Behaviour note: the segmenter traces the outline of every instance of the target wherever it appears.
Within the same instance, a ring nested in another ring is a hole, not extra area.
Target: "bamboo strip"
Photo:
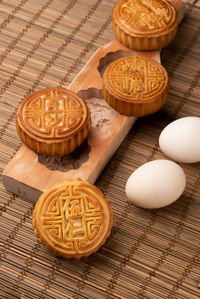
[[[42,294],[48,298],[105,298],[110,290],[110,298],[140,298],[160,299],[165,298],[182,298],[195,299],[200,297],[200,291],[197,287],[200,274],[199,261],[199,197],[200,193],[199,182],[199,164],[189,165],[181,165],[187,174],[187,185],[184,195],[172,205],[157,211],[147,211],[136,208],[125,199],[124,187],[127,179],[133,170],[150,159],[166,158],[157,145],[159,135],[163,127],[176,118],[189,115],[199,115],[199,42],[199,1],[188,6],[188,15],[183,23],[173,44],[162,52],[162,61],[171,76],[171,85],[169,99],[162,111],[154,115],[138,120],[136,124],[108,165],[97,182],[97,186],[102,190],[111,202],[114,212],[114,226],[111,236],[104,246],[93,257],[80,261],[59,260],[39,243],[33,233],[31,225],[31,216],[32,204],[6,193],[0,181],[0,246],[1,258],[0,281],[2,289],[9,290],[11,298],[16,290],[27,298],[39,298]],[[16,1],[2,2],[0,48],[2,58],[0,85],[5,89],[0,100],[0,173],[21,144],[16,135],[14,113],[19,103],[32,88],[60,85],[67,86],[97,48],[114,38],[110,22],[101,33],[101,27],[105,19],[109,17],[116,1],[101,1],[98,7],[65,48],[55,56],[55,54],[62,46],[67,37],[87,14],[96,1],[89,2],[84,0],[74,2],[57,0],[51,1]],[[29,57],[14,80],[10,80],[24,58]],[[65,7],[71,3],[71,8],[65,12]],[[45,33],[45,40],[37,44]],[[53,64],[46,69],[49,60]],[[41,80],[37,80],[38,74],[42,74]],[[31,52],[35,44],[36,50]],[[10,81],[10,86],[5,85]]]

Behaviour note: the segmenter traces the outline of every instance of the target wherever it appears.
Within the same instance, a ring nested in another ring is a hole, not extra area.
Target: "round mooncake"
[[[82,143],[87,136],[91,125],[90,111],[85,101],[72,91],[62,88],[47,88],[49,89],[38,90],[25,99],[19,106],[16,117],[16,125],[18,134],[25,144],[35,151],[42,154],[52,156],[58,155],[61,156],[71,152]]]
[[[177,31],[178,25],[178,16],[175,7],[166,0],[120,0],[116,5],[113,12],[112,22],[113,28],[114,33],[118,41],[125,46],[132,49],[141,51],[146,50],[154,50],[162,48],[166,46],[171,43],[175,36]]]
[[[67,258],[72,258],[79,259],[87,256],[98,250],[100,246],[102,246],[110,234],[113,222],[113,215],[111,206],[101,191],[91,183],[79,179],[74,180],[67,180],[53,186],[42,194],[36,204],[33,214],[33,222],[32,222],[35,234],[39,237],[41,242],[50,250],[57,255]]]
[[[104,98],[111,107],[120,113],[129,116],[144,116],[155,112],[161,108],[165,102],[167,98],[169,86],[169,80],[167,72],[161,64],[154,60],[149,59],[137,56],[130,56],[126,57],[123,57],[115,61],[108,66],[103,77],[103,90]]]

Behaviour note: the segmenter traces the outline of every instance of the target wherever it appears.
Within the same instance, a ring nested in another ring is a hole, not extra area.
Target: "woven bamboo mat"
[[[145,162],[163,157],[158,145],[158,137],[162,129],[170,122],[177,118],[190,115],[199,116],[200,82],[200,25],[200,1],[189,1],[186,16],[173,43],[162,52],[162,61],[171,76],[171,87],[168,101],[162,110],[155,114],[138,120],[121,146],[109,163],[96,183],[111,202],[114,213],[114,227],[111,235],[107,242],[97,253],[86,259],[78,261],[65,260],[54,256],[43,247],[34,235],[31,224],[33,205],[19,197],[8,193],[0,182],[0,298],[77,298],[149,298],[153,299],[174,298],[181,298],[195,299],[200,298],[200,290],[198,286],[200,279],[200,268],[199,264],[200,248],[199,234],[200,230],[200,164],[182,165],[187,176],[187,187],[182,197],[175,203],[165,208],[151,211],[137,208],[127,202],[124,191],[125,182],[133,170]],[[5,166],[17,151],[21,144],[15,129],[15,115],[17,106],[23,98],[35,90],[46,87],[61,86],[66,87],[80,70],[98,47],[114,39],[111,26],[111,13],[116,0],[8,0],[0,0],[1,31],[0,38],[1,67],[0,86],[0,167],[1,175]]]

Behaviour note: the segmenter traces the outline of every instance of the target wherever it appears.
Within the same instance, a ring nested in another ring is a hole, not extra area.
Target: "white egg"
[[[178,199],[183,192],[185,188],[186,182],[186,178],[185,174],[183,170],[179,165],[172,161],[168,160],[153,160],[155,161],[148,162],[144,164],[138,168],[132,173],[127,182],[125,191],[128,199],[133,202],[136,206],[149,209],[160,208],[168,205]]]
[[[174,121],[165,127],[161,133],[159,139],[159,144],[161,149],[165,155],[174,160],[185,163],[194,163],[200,161],[200,117],[185,117]]]

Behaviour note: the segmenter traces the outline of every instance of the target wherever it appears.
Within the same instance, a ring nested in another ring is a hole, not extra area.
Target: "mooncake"
[[[177,31],[178,25],[178,16],[175,8],[172,4],[165,0],[120,0],[116,5],[113,12],[112,21],[113,30],[116,37],[119,42],[125,46],[132,49],[141,51],[146,50],[154,50],[162,48],[166,46],[171,43],[175,36]]]
[[[167,72],[161,64],[154,60],[136,56],[129,56],[127,57],[123,57],[111,63],[104,72],[103,81],[103,90],[104,98],[111,107],[123,115],[132,116],[144,116],[155,112],[161,108],[165,102],[167,98],[169,86],[169,80]]]
[[[33,214],[33,219],[32,223],[35,234],[39,237],[41,242],[51,251],[57,255],[67,258],[72,258],[79,259],[87,256],[98,250],[100,246],[102,246],[110,234],[113,222],[113,215],[110,203],[108,201],[100,190],[92,184],[86,181],[79,179],[74,180],[67,180],[53,186],[42,194],[36,204]]]
[[[16,125],[18,134],[25,144],[33,150],[39,153],[46,155],[53,156],[57,155],[61,156],[70,153],[86,139],[91,123],[90,111],[85,101],[72,91],[62,88],[47,88],[49,89],[38,90],[26,98],[19,106],[16,117]]]

